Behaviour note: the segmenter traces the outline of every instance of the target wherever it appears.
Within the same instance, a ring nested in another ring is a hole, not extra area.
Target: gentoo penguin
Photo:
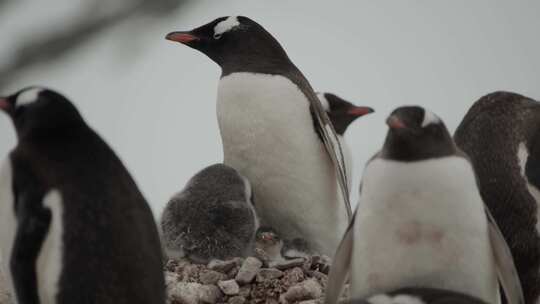
[[[334,127],[340,142],[344,157],[345,166],[349,184],[349,189],[351,189],[353,165],[351,151],[345,139],[344,135],[350,124],[360,117],[375,111],[372,108],[363,106],[357,106],[346,100],[334,94],[325,92],[317,92],[317,95],[322,105]]]
[[[304,238],[317,251],[332,256],[348,223],[348,185],[339,143],[328,117],[307,80],[292,62],[276,39],[260,25],[247,17],[231,16],[220,18],[190,31],[169,33],[166,38],[199,50],[221,66],[222,72],[218,88],[217,113],[224,151],[224,163],[234,168],[249,179],[257,196],[256,210],[262,225],[274,227],[282,237],[287,239]]]
[[[488,303],[472,296],[465,294],[453,291],[435,288],[410,287],[408,288],[401,288],[391,292],[376,294],[364,299],[355,299],[345,302],[349,304],[488,304]]]
[[[358,206],[353,219],[335,256],[326,293],[326,303],[335,303],[350,268],[351,276],[350,292],[352,298],[364,298],[406,286],[415,286],[446,289],[471,295],[489,303],[499,303],[500,299],[497,279],[498,269],[496,261],[500,244],[492,245],[491,229],[475,179],[475,174],[469,161],[456,147],[442,120],[432,112],[416,105],[397,108],[386,120],[389,128],[383,148],[367,163],[363,176]],[[519,280],[512,275],[513,283],[519,287]]]
[[[298,238],[291,240],[283,240],[272,227],[262,226],[257,230],[255,238],[255,248],[256,254],[260,255],[264,260],[271,261],[281,261],[285,259],[292,259],[301,257],[305,258],[312,254],[312,250],[309,245],[305,240]]]
[[[241,256],[245,256],[251,252],[256,231],[258,227],[258,220],[252,203],[253,195],[249,181],[232,168],[223,164],[214,164],[202,170],[191,178],[183,190],[171,198],[163,212],[161,223],[162,235],[167,255],[172,258],[186,257],[198,263],[207,263],[213,259],[224,259]]]
[[[454,136],[457,145],[468,154],[477,173],[481,195],[500,227],[512,251],[523,288],[526,304],[537,303],[540,295],[540,241],[539,234],[540,224],[539,220],[540,186],[540,104],[536,101],[518,94],[507,92],[495,92],[480,98],[470,109],[457,129]]]
[[[0,245],[4,267],[3,272],[7,275],[17,303],[165,303],[165,293],[159,237],[151,210],[125,167],[108,145],[88,126],[72,103],[62,95],[47,88],[31,87],[22,90],[8,97],[0,98],[0,109],[7,113],[14,124],[18,140],[17,146],[11,151],[0,172]]]

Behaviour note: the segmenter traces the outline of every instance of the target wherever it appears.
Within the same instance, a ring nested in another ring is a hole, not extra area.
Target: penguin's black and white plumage
[[[165,249],[169,258],[175,258],[186,257],[198,263],[207,263],[213,259],[226,259],[250,254],[253,249],[254,237],[259,224],[253,205],[253,195],[249,181],[234,169],[223,164],[214,164],[202,170],[191,178],[183,190],[171,198],[163,212],[161,222],[162,236]]]
[[[488,303],[477,298],[469,295],[449,290],[434,288],[411,287],[407,288],[401,288],[391,292],[376,294],[364,299],[353,299],[344,303],[351,304],[488,304]]]
[[[349,271],[351,275],[350,293],[352,298],[363,298],[407,286],[415,286],[446,289],[477,297],[489,303],[498,303],[500,299],[497,277],[498,270],[495,257],[499,248],[492,245],[491,229],[476,182],[476,177],[470,162],[456,147],[442,120],[432,112],[416,106],[397,108],[387,119],[389,129],[383,148],[367,164],[364,171],[358,205],[352,222],[344,237],[336,254],[332,267],[326,294],[328,303],[335,303]]]
[[[372,108],[364,106],[357,106],[350,102],[334,94],[326,92],[317,92],[317,95],[324,109],[327,113],[329,118],[333,125],[340,142],[344,157],[345,166],[349,184],[349,189],[351,189],[353,165],[353,161],[351,151],[344,136],[348,128],[357,118],[375,112]]]
[[[150,209],[127,170],[112,150],[85,122],[73,104],[60,94],[45,88],[31,87],[5,98],[0,98],[0,109],[7,113],[14,123],[18,140],[17,146],[11,151],[0,172],[0,243],[3,271],[8,278],[16,303],[165,303],[165,294],[162,261],[158,232]]]
[[[481,195],[495,218],[512,251],[523,288],[526,304],[537,303],[540,295],[540,239],[539,234],[540,224],[539,220],[540,186],[540,103],[524,96],[509,92],[496,92],[484,96],[474,103],[455,132],[454,138],[458,146],[468,154],[477,173]]]
[[[244,16],[220,17],[207,24],[187,32],[173,32],[167,35],[167,39],[185,44],[204,53],[221,67],[222,72],[217,95],[217,113],[224,151],[224,163],[234,168],[249,179],[257,196],[256,209],[262,224],[276,228],[281,236],[287,239],[302,238],[309,242],[315,250],[328,255],[332,255],[348,222],[347,208],[339,195],[338,181],[348,200],[348,189],[339,143],[328,118],[308,81],[291,61],[277,40],[259,24]]]

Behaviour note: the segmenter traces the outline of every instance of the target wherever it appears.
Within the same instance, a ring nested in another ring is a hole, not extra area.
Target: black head
[[[169,33],[166,37],[166,39],[184,44],[200,51],[221,66],[224,71],[232,72],[250,68],[255,69],[277,64],[286,63],[290,63],[288,57],[283,49],[276,39],[260,25],[254,21],[246,17],[240,16],[230,16],[216,19],[209,23],[189,31],[177,31]]]
[[[331,93],[317,93],[317,94],[333,125],[336,133],[343,136],[349,125],[359,117],[375,112],[371,107],[357,106]]]
[[[0,97],[0,109],[9,115],[13,122],[18,136],[20,138],[33,134],[42,134],[44,133],[51,134],[51,131],[63,131],[83,125],[84,121],[77,110],[70,101],[60,94],[47,88],[35,87],[27,87],[7,97]]]
[[[425,159],[440,157],[456,154],[456,148],[452,139],[446,127],[440,118],[430,111],[418,106],[406,106],[395,109],[386,121],[389,129],[381,154],[382,158],[404,161],[415,161]]]
[[[271,227],[265,226],[263,226],[257,229],[255,237],[257,243],[258,242],[263,243],[268,245],[275,244],[281,241],[281,240],[277,232]]]

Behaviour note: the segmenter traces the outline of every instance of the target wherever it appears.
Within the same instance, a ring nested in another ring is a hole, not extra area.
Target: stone
[[[262,266],[262,262],[256,258],[254,257],[249,257],[244,260],[244,261],[235,278],[236,281],[241,284],[246,284],[252,282],[256,275],[258,271]]]
[[[247,285],[240,286],[239,295],[247,298],[250,295],[252,287],[250,284],[245,284]]]
[[[306,278],[302,269],[298,267],[294,268],[289,270],[285,272],[285,277],[283,280],[288,283],[286,284],[293,285],[304,280]]]
[[[283,294],[281,295],[280,300],[281,303],[287,303],[306,300],[316,299],[322,296],[322,286],[314,279],[309,279],[302,282],[292,286]]]
[[[240,288],[238,284],[235,280],[227,280],[225,281],[219,281],[217,284],[218,286],[224,294],[229,295],[236,295],[240,292]]]
[[[284,270],[299,266],[301,266],[304,264],[305,260],[304,258],[296,258],[294,259],[284,260],[278,261],[274,261],[269,263],[269,267],[272,268],[276,268],[280,270]]]
[[[228,303],[231,304],[244,304],[246,302],[246,298],[242,296],[236,296],[229,298]]]
[[[210,261],[207,266],[209,269],[223,273],[227,273],[228,272],[236,266],[240,265],[242,263],[238,263],[237,259],[226,260],[228,261],[219,260],[215,259],[215,260]]]
[[[199,287],[199,298],[200,302],[205,303],[212,304],[216,303],[222,298],[222,294],[220,290],[217,286],[213,285],[203,285]]]
[[[199,296],[200,290],[199,290],[202,285],[198,283],[182,282],[177,282],[167,286],[167,290],[168,298],[172,298],[172,299],[184,304],[199,304]]]
[[[202,284],[209,284],[214,285],[219,281],[227,279],[227,276],[223,273],[212,270],[203,270],[199,275],[199,279]]]
[[[256,278],[256,282],[261,282],[274,279],[281,278],[284,274],[283,272],[277,269],[271,268],[261,268],[257,273]]]

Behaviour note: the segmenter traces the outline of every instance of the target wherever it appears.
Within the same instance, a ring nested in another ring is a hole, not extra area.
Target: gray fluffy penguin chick
[[[163,212],[161,222],[163,243],[167,254],[170,258],[186,257],[191,260],[200,263],[206,263],[213,259],[222,259],[248,255],[252,248],[255,232],[258,227],[258,221],[252,202],[253,198],[249,181],[232,168],[222,164],[215,164],[204,169],[191,178],[183,190],[174,196],[169,202]]]

